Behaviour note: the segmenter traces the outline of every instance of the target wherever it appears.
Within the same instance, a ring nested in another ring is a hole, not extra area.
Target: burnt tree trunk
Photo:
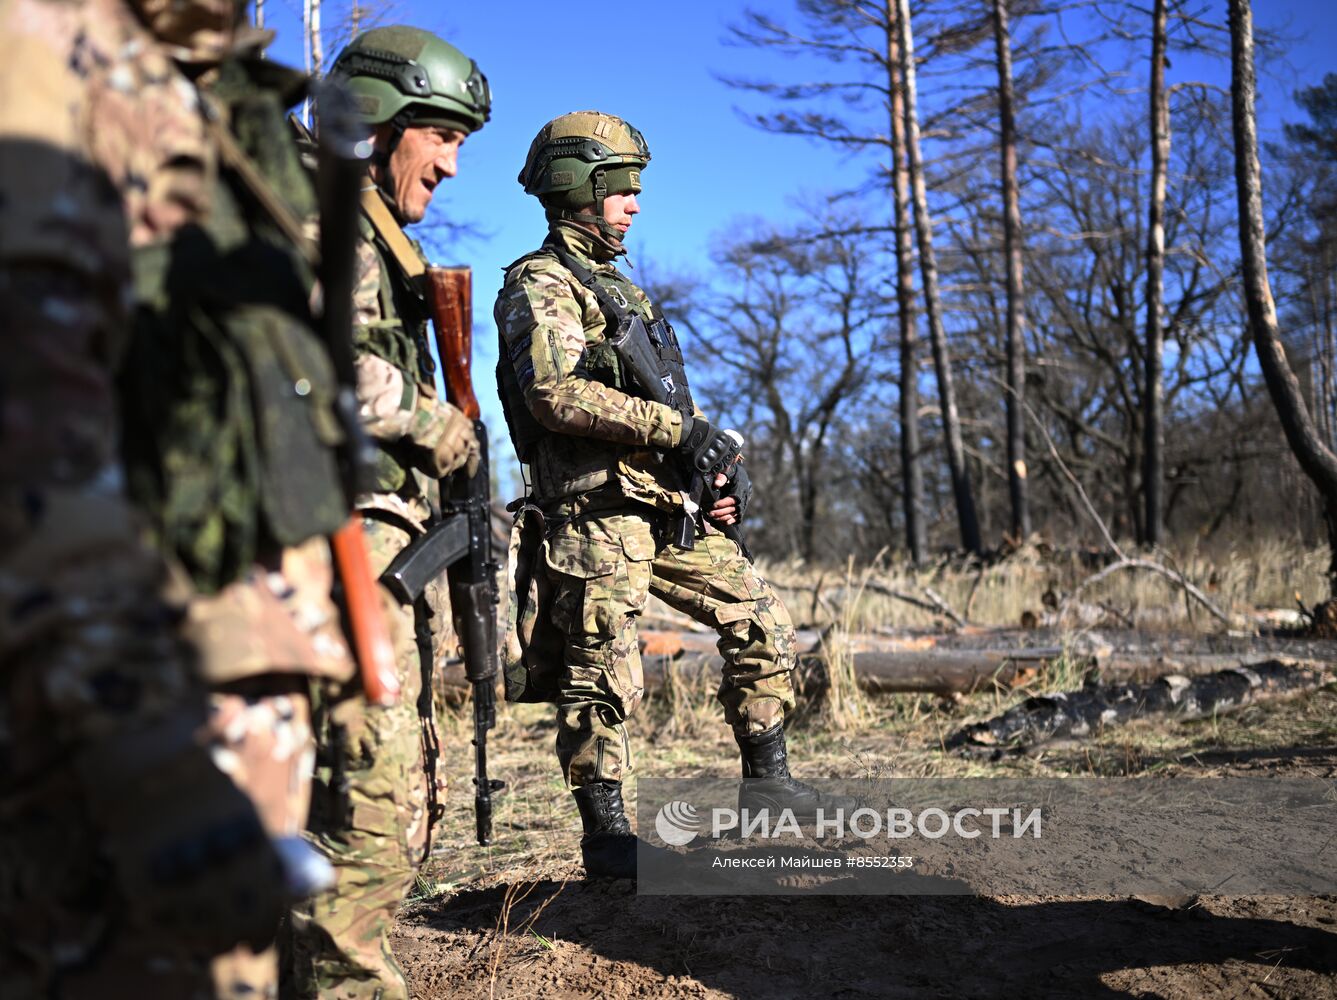
[[[914,311],[913,238],[910,211],[910,185],[905,130],[905,105],[903,89],[897,77],[899,54],[896,0],[887,0],[887,54],[889,89],[889,107],[897,276],[896,293],[898,317],[900,379],[899,394],[900,444],[906,545],[913,563],[920,564],[926,556],[926,532],[923,517],[923,478],[920,454],[917,336]]]
[[[1167,0],[1154,0],[1150,92],[1151,150],[1152,160],[1147,252],[1146,348],[1144,361],[1142,482],[1144,507],[1143,523],[1145,543],[1153,547],[1163,544],[1164,487],[1163,376],[1164,333],[1162,323],[1165,240],[1164,213],[1170,145],[1169,101],[1165,83],[1167,35]]]
[[[900,80],[903,90],[909,174],[913,194],[925,309],[928,322],[943,421],[945,444],[963,549],[973,553],[981,553],[981,541],[971,482],[965,460],[949,352],[942,320],[937,267],[932,238],[932,222],[928,209],[917,114],[916,72],[909,0],[898,0],[898,38],[900,50]]]
[[[1337,456],[1322,440],[1307,407],[1299,381],[1289,363],[1280,336],[1276,311],[1267,273],[1265,235],[1255,109],[1255,77],[1251,6],[1249,0],[1229,0],[1232,78],[1231,101],[1244,288],[1250,329],[1264,380],[1290,446],[1304,472],[1316,486],[1323,500],[1330,546],[1329,581],[1330,594],[1337,594]]]
[[[1007,394],[1006,407],[1008,476],[1012,535],[1019,543],[1031,534],[1025,442],[1025,357],[1024,334],[1025,321],[1021,221],[1017,175],[1017,147],[1010,30],[1007,0],[993,0],[994,31],[997,54],[1002,196],[1007,305],[1006,342],[1007,371],[1006,376]]]

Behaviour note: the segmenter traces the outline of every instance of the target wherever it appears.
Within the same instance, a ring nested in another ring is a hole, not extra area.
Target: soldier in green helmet
[[[635,877],[636,841],[623,810],[622,781],[633,769],[626,722],[642,701],[644,688],[636,625],[650,594],[718,631],[724,670],[718,697],[741,748],[748,807],[791,808],[799,816],[838,805],[788,774],[782,720],[796,705],[790,676],[795,663],[795,634],[786,609],[743,551],[736,533],[751,490],[741,462],[715,476],[720,498],[704,510],[689,509],[685,468],[704,469],[735,445],[692,404],[677,339],[656,305],[614,265],[640,207],[641,178],[651,154],[640,132],[620,118],[591,110],[563,115],[543,126],[531,146],[518,181],[545,206],[549,229],[544,245],[509,266],[494,309],[500,336],[498,380],[511,437],[528,475],[530,491],[520,510],[512,543],[514,596],[506,665],[508,698],[557,704],[557,755],[583,820],[583,865],[591,876]],[[657,373],[675,403],[656,401],[636,383],[612,342],[633,318],[646,325],[662,368]]]
[[[381,574],[400,551],[431,529],[439,509],[438,479],[477,464],[478,446],[471,421],[437,394],[434,364],[427,340],[428,306],[418,279],[427,262],[402,228],[423,220],[438,183],[457,174],[459,146],[490,118],[488,82],[472,59],[431,33],[407,26],[386,26],[362,33],[339,54],[329,75],[353,95],[360,117],[371,128],[374,150],[366,188],[353,304],[359,410],[365,428],[380,450],[377,488],[358,497],[374,573]],[[317,757],[311,823],[312,838],[336,868],[336,886],[294,914],[291,943],[292,986],[299,996],[405,998],[408,990],[389,943],[393,918],[429,852],[431,828],[441,808],[430,678],[442,650],[453,647],[444,587],[431,587],[411,606],[384,595],[395,621],[399,701],[391,707],[369,706],[353,684],[316,707]]]

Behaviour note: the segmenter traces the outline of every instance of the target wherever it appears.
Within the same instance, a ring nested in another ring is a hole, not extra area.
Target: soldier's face
[[[385,177],[377,176],[377,170],[373,167],[373,177],[387,189],[392,198],[400,221],[404,224],[415,224],[424,218],[436,187],[443,179],[456,176],[458,152],[465,139],[465,132],[438,126],[409,126],[389,159]]]
[[[634,193],[626,193],[607,195],[604,200],[603,216],[606,221],[625,235],[631,226],[635,215],[639,213],[640,209]]]

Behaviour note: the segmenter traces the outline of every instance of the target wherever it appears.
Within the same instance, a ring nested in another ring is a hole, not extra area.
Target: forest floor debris
[[[502,706],[492,744],[494,771],[511,785],[496,807],[496,844],[485,850],[474,845],[467,717],[453,714],[443,722],[452,789],[427,876],[398,923],[396,942],[416,997],[581,997],[745,998],[1029,995],[1089,997],[1337,996],[1337,899],[1330,897],[1002,897],[756,898],[638,897],[631,886],[583,880],[577,863],[579,822],[554,760],[554,721],[546,706]],[[1066,655],[1027,664],[1006,682],[981,684],[968,692],[852,693],[850,675],[838,676],[836,694],[810,683],[789,740],[795,773],[816,778],[1156,776],[1184,777],[1273,776],[1337,778],[1337,691],[1331,683],[1289,699],[1262,700],[1196,719],[1164,714],[1097,729],[1078,744],[1058,742],[991,760],[945,752],[951,733],[1051,692],[1082,686],[1088,665],[1081,655],[1130,656],[1139,648],[1157,661],[1181,664],[1193,657],[1333,659],[1325,642],[1182,628],[1177,632],[1118,629],[1008,631],[1013,648],[1060,648]],[[665,659],[665,683],[652,690],[632,731],[639,772],[657,777],[733,776],[737,753],[713,695],[719,678],[711,669],[690,671]],[[858,646],[967,652],[997,647],[997,628],[950,628],[941,632],[864,618],[861,606],[849,623],[868,632],[851,636],[819,627],[805,634],[806,646],[825,636],[828,655],[847,665]],[[940,581],[934,587],[959,609],[968,602]],[[1238,612],[1245,602],[1222,598]]]
[[[946,750],[998,752],[1006,749],[1031,752],[1050,741],[1087,738],[1135,719],[1164,715],[1187,721],[1225,715],[1265,700],[1293,696],[1316,690],[1333,679],[1326,665],[1315,662],[1267,660],[1191,677],[1171,673],[1146,683],[1088,683],[1079,689],[1031,696],[1021,704],[991,718],[965,726],[946,738]]]

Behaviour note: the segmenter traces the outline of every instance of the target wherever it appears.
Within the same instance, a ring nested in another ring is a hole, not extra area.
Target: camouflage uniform
[[[560,675],[550,681],[558,708],[557,753],[571,787],[598,781],[621,781],[632,768],[625,722],[640,704],[644,687],[636,630],[649,593],[719,632],[724,669],[718,697],[735,732],[760,732],[774,727],[795,704],[790,677],[795,661],[794,632],[786,609],[737,546],[706,523],[691,551],[664,546],[661,537],[666,516],[682,508],[685,483],[662,453],[678,445],[684,420],[674,409],[624,392],[606,344],[607,321],[596,296],[561,263],[552,248],[561,248],[589,270],[614,299],[629,302],[650,319],[651,305],[644,293],[614,267],[598,239],[566,223],[553,224],[544,248],[509,267],[494,311],[501,338],[500,380],[513,429],[517,411],[531,414],[541,429],[523,456],[532,476],[531,510],[521,520],[522,533],[541,517],[543,538],[529,540],[533,577],[543,577],[541,604],[518,601],[517,622],[528,636],[536,635],[536,616],[550,621],[561,634]]]
[[[355,688],[332,695],[317,710],[318,752],[311,828],[319,847],[335,866],[336,886],[299,908],[294,922],[293,963],[299,995],[341,998],[407,996],[403,975],[388,943],[394,917],[428,854],[431,828],[446,786],[439,770],[430,680],[433,663],[454,645],[444,587],[430,586],[416,608],[386,597],[394,615],[400,700],[391,707],[368,706]],[[458,435],[462,413],[437,397],[426,333],[426,306],[378,244],[369,225],[358,253],[358,284],[354,295],[359,403],[365,429],[381,446],[380,492],[358,496],[373,572],[380,575],[398,552],[427,529],[438,501],[436,479],[463,465],[476,444],[471,435],[458,437],[459,448],[437,448],[444,435]]]
[[[438,398],[426,330],[428,311],[418,280],[425,265],[420,252],[402,232],[407,210],[397,203],[393,176],[400,148],[411,154],[409,169],[442,168],[438,158],[458,148],[459,136],[481,128],[490,114],[490,91],[475,62],[441,39],[417,28],[390,24],[360,34],[339,54],[329,74],[351,92],[362,122],[377,127],[371,177],[381,184],[365,190],[354,305],[359,404],[363,425],[380,450],[377,489],[356,498],[366,526],[373,572],[382,573],[397,553],[426,532],[439,506],[437,482],[478,455],[472,424],[459,410]],[[443,589],[431,585],[413,607],[400,606],[385,592],[398,625],[397,662],[401,697],[393,707],[369,707],[354,691],[337,692],[317,708],[318,757],[311,823],[312,837],[336,869],[336,886],[295,913],[290,944],[293,987],[299,996],[407,998],[407,985],[389,943],[393,919],[427,855],[444,785],[438,767],[432,684],[434,661],[454,646]],[[411,158],[424,147],[432,153],[427,162]],[[431,192],[414,210],[427,211]]]
[[[213,903],[249,895],[255,916],[245,938],[258,945],[273,935],[281,882],[270,852],[237,853],[249,838],[266,843],[253,810],[212,764],[203,744],[206,704],[194,682],[195,652],[179,640],[164,562],[143,546],[143,525],[128,505],[115,454],[118,420],[113,370],[131,338],[132,249],[157,243],[206,210],[213,154],[195,90],[133,10],[119,0],[0,0],[0,32],[7,54],[0,71],[0,305],[8,336],[0,395],[0,962],[6,997],[213,996],[206,959],[227,915]],[[203,869],[185,868],[175,840],[195,827],[229,839],[189,844],[193,852],[211,843],[212,858]],[[170,861],[182,870],[176,889],[165,889],[152,874]],[[207,880],[196,898],[181,888]]]

